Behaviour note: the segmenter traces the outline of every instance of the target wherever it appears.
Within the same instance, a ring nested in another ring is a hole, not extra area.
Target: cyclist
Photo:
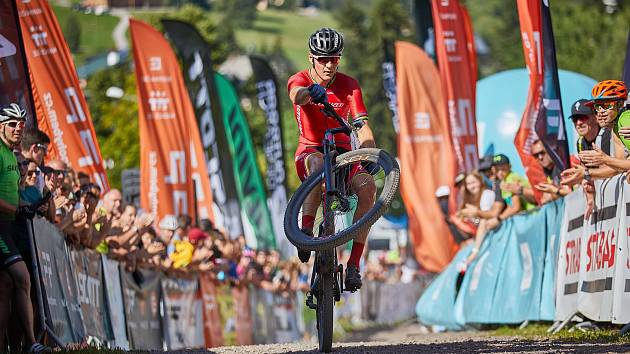
[[[288,93],[294,107],[294,112],[300,133],[298,146],[295,155],[296,170],[300,179],[304,180],[311,173],[323,168],[322,142],[327,129],[340,126],[336,120],[326,116],[320,111],[321,103],[329,102],[340,116],[348,119],[357,129],[358,147],[375,147],[373,134],[367,123],[367,111],[364,104],[360,86],[356,80],[337,71],[344,47],[344,40],[340,33],[330,28],[321,28],[312,33],[308,41],[309,50],[308,59],[311,67],[290,77],[288,81]],[[358,196],[358,203],[354,216],[353,223],[366,213],[374,204],[376,188],[372,176],[359,166],[354,166],[348,177],[352,192]],[[351,253],[346,269],[345,286],[349,291],[357,291],[362,285],[359,265],[368,233],[367,230],[357,235],[353,242]],[[321,193],[311,193],[304,204],[302,219],[302,228],[305,233],[312,235],[317,207],[321,201]],[[337,150],[341,153],[352,149],[350,137],[341,133],[334,136]],[[298,256],[303,263],[310,259],[310,251],[298,250]]]
[[[0,350],[4,350],[4,331],[7,327],[8,316],[10,309],[17,312],[17,317],[21,319],[21,330],[23,331],[26,343],[25,348],[27,352],[37,353],[50,351],[50,349],[36,342],[34,334],[33,321],[34,321],[32,304],[30,298],[30,277],[28,269],[18,250],[15,245],[18,237],[25,237],[25,235],[18,235],[16,227],[16,216],[32,218],[36,210],[27,205],[18,207],[19,199],[19,187],[20,173],[16,157],[12,150],[20,144],[27,113],[16,104],[13,103],[0,109],[0,273],[3,273],[1,287],[13,287],[12,294],[2,293],[3,296],[13,295],[7,298],[0,299]],[[13,350],[20,350],[17,348],[10,348]]]

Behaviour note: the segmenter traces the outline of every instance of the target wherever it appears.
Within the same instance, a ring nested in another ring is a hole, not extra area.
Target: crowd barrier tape
[[[305,309],[303,293],[290,291],[272,292],[250,286],[233,286],[217,283],[210,273],[202,273],[188,278],[167,276],[163,273],[142,269],[130,273],[118,262],[89,249],[72,249],[67,247],[64,235],[53,225],[42,219],[35,219],[33,227],[44,296],[51,327],[64,344],[82,343],[91,338],[110,347],[128,350],[178,350],[188,348],[207,348],[220,346],[295,342],[303,338],[305,331],[315,334],[314,311]],[[338,318],[362,319],[385,323],[393,323],[413,317],[413,303],[425,286],[425,282],[417,281],[406,284],[387,284],[366,280],[361,295],[345,293],[335,312]],[[367,315],[364,303],[371,305]]]
[[[439,325],[451,330],[458,330],[472,324],[519,323],[529,320],[552,320],[555,311],[553,299],[555,266],[557,261],[557,240],[565,202],[561,199],[526,214],[522,214],[505,220],[499,228],[487,234],[476,258],[469,266],[465,274],[459,274],[458,265],[470,254],[471,246],[462,248],[451,263],[431,284],[419,299],[416,305],[416,314],[421,322],[430,325]]]
[[[630,315],[627,310],[630,303],[630,271],[628,240],[630,230],[628,226],[630,190],[624,174],[606,180],[596,181],[595,205],[593,216],[588,220],[583,219],[586,201],[581,190],[575,192],[569,196],[561,231],[560,252],[558,260],[556,298],[557,303],[556,320],[567,320],[577,313],[592,320],[624,324],[630,322]]]

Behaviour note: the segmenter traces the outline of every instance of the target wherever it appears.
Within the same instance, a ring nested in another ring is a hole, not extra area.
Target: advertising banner
[[[615,274],[615,263],[618,259],[617,254],[617,243],[620,236],[619,222],[623,209],[618,201],[623,199],[623,184],[625,184],[625,176],[619,175],[609,179],[595,181],[596,192],[595,207],[591,221],[585,226],[581,241],[580,268],[578,295],[578,311],[590,319],[597,321],[611,321],[612,317],[613,291],[613,278]]]
[[[202,157],[201,145],[194,114],[181,74],[178,61],[169,44],[159,32],[143,22],[131,19],[130,27],[137,81],[141,154],[141,208],[162,218],[168,215],[176,216],[182,214],[210,217],[209,213],[211,200],[210,190],[200,189],[200,194],[194,191],[196,180],[198,189],[208,184],[201,183],[199,170],[205,171],[205,161]],[[195,205],[195,200],[202,197],[207,204],[203,206]],[[193,215],[196,210],[200,215]]]
[[[48,306],[53,331],[64,344],[79,343],[86,337],[86,333],[81,312],[78,292],[66,248],[64,235],[52,224],[41,218],[35,218],[33,222],[38,261],[41,275],[41,281],[45,291],[45,302]]]
[[[195,279],[191,280],[168,278],[162,278],[161,282],[164,307],[163,323],[165,328],[165,333],[166,345],[168,350],[177,350],[187,348],[204,348],[205,344],[203,330],[203,318],[201,301],[197,298],[198,288],[198,281]]]
[[[107,302],[107,306],[109,318],[113,335],[113,343],[114,347],[126,350],[130,349],[126,331],[124,306],[122,290],[119,268],[119,262],[108,258],[104,255],[101,255],[105,285],[105,297]]]
[[[475,113],[476,91],[476,70],[476,54],[474,48],[474,38],[470,35],[472,28],[465,8],[456,0],[445,1],[433,0],[432,5],[433,22],[435,27],[435,43],[439,69],[444,91],[445,102],[448,113],[452,139],[458,171],[470,171],[476,168],[478,163],[477,132]]]
[[[237,190],[240,202],[244,231],[249,247],[263,249],[276,249],[276,239],[268,207],[261,175],[258,166],[255,152],[246,118],[241,110],[239,97],[232,83],[220,74],[215,74],[215,80],[222,109],[229,150],[234,162],[234,172]]]
[[[249,300],[249,289],[245,286],[232,287],[232,296],[234,301],[236,340],[238,345],[249,345],[253,344],[253,338],[252,333],[253,329],[252,325],[251,310]]]
[[[33,100],[31,92],[27,62],[21,37],[21,33],[18,14],[16,8],[15,1],[2,1],[0,4],[0,105],[6,105],[10,103],[16,103],[27,112],[27,119],[26,126],[29,127],[36,125],[36,120]]]
[[[450,141],[449,123],[438,71],[433,62],[421,49],[410,43],[396,41],[396,77],[400,131],[398,139],[398,147],[401,171],[400,191],[409,217],[409,231],[416,258],[423,268],[432,272],[441,272],[447,265],[457,249],[435,196],[435,192],[439,186],[452,184],[455,176],[456,162]],[[433,220],[430,223],[421,220]]]
[[[612,322],[618,324],[625,324],[630,323],[630,313],[628,310],[630,307],[630,215],[630,206],[628,200],[630,197],[630,185],[627,183],[622,183],[623,187],[622,198],[619,199],[617,204],[620,209],[619,218],[619,233],[617,239],[617,249],[613,287],[613,311]]]
[[[17,5],[21,25],[23,41],[30,71],[33,90],[37,93],[34,97],[39,129],[47,133],[51,140],[47,158],[64,160],[77,172],[84,172],[106,192],[109,188],[99,146],[86,100],[81,90],[72,57],[54,13],[47,0],[18,0]]]
[[[86,249],[87,250],[70,250],[70,258],[72,263],[73,273],[76,282],[86,334],[97,338],[102,341],[106,341],[107,337],[104,314],[106,306],[102,286],[102,266],[100,254],[96,253],[95,251]]]
[[[416,304],[415,309],[419,322],[428,325],[438,325],[446,327],[449,330],[461,330],[463,327],[456,321],[454,316],[455,312],[454,306],[458,292],[456,287],[460,272],[457,268],[458,264],[466,259],[471,251],[473,245],[469,245],[459,250],[453,260],[431,283],[422,294]]]
[[[561,321],[572,315],[577,311],[578,297],[578,291],[580,283],[580,277],[582,246],[582,235],[584,234],[585,224],[589,222],[584,220],[584,212],[586,208],[586,202],[583,191],[580,187],[579,189],[565,197],[565,207],[560,237],[557,265],[556,288],[556,306],[555,319]]]
[[[146,271],[139,271],[135,274],[124,271],[121,274],[123,289],[128,338],[132,349],[137,350],[144,350],[159,349],[163,348],[162,333],[160,311],[160,278],[158,273]]]
[[[201,135],[201,140],[203,151],[200,158],[205,159],[207,168],[206,174],[210,182],[210,187],[212,192],[213,210],[216,226],[224,228],[233,239],[243,233],[239,205],[239,201],[236,190],[233,163],[230,155],[222,152],[229,151],[223,119],[215,85],[210,46],[197,30],[188,23],[175,20],[162,20],[163,29],[166,36],[182,60],[182,71],[190,99],[193,104],[198,130]]]
[[[253,330],[253,340],[255,344],[265,344],[276,343],[275,324],[274,318],[273,295],[271,292],[255,287],[249,290],[250,300],[250,305]]]
[[[205,345],[208,348],[222,346],[223,344],[223,335],[221,321],[221,317],[217,295],[217,288],[209,273],[200,273],[200,288],[203,310],[203,317]]]
[[[280,93],[282,89],[278,90],[277,78],[268,62],[262,57],[250,56],[257,92],[258,105],[265,114],[267,126],[264,141],[264,149],[267,167],[266,172],[266,184],[268,196],[267,201],[276,237],[276,246],[285,259],[296,255],[296,249],[288,240],[284,232],[284,215],[287,203],[286,182],[286,170],[285,166],[280,101]]]

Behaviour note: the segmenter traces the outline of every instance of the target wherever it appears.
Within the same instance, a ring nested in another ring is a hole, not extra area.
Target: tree
[[[369,113],[370,125],[379,129],[373,128],[377,145],[395,155],[397,151],[397,140],[391,120],[392,115],[387,106],[387,99],[384,94],[382,75],[382,64],[384,60],[384,53],[387,46],[391,46],[397,40],[409,40],[412,33],[412,26],[409,14],[401,1],[381,0],[375,1],[368,16],[353,0],[347,0],[334,15],[343,33],[345,46],[342,64],[343,70],[358,80],[363,90],[364,99]]]
[[[90,77],[86,90],[90,110],[92,114],[95,131],[99,141],[103,160],[113,159],[114,167],[108,171],[108,177],[110,184],[113,188],[121,188],[121,175],[123,170],[129,168],[137,168],[140,164],[140,147],[139,143],[138,110],[136,100],[136,92],[135,75],[131,69],[131,64],[113,67],[96,73]],[[105,94],[108,88],[113,86],[121,88],[125,94],[122,99],[109,98]]]
[[[71,52],[74,53],[78,52],[80,48],[81,34],[81,25],[77,17],[73,12],[67,18],[64,24],[63,32],[67,43]]]
[[[607,13],[604,5],[599,1],[576,0],[572,1],[555,1],[550,4],[558,64],[559,68],[581,73],[599,80],[620,78],[623,64],[630,13],[630,6],[620,6],[614,14]],[[465,5],[469,11],[475,33],[481,36],[490,48],[488,56],[479,58],[480,78],[508,69],[521,68],[525,67],[517,8],[513,2],[501,0],[465,0]]]
[[[242,28],[252,28],[257,14],[256,6],[258,2],[257,0],[218,0],[216,3],[216,9],[223,13],[224,17],[230,18],[237,27]]]
[[[217,66],[225,61],[230,54],[241,51],[237,44],[234,29],[234,24],[230,16],[223,16],[219,22],[211,18],[210,13],[197,6],[188,4],[181,7],[178,11],[170,13],[163,13],[149,16],[148,21],[153,27],[161,31],[162,30],[161,19],[173,19],[187,22],[194,26],[200,33],[203,38],[207,41],[210,48],[213,65]]]

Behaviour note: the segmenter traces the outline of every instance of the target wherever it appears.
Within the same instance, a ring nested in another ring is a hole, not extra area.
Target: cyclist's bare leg
[[[352,191],[357,195],[358,199],[357,207],[353,219],[353,223],[360,219],[375,203],[376,195],[376,186],[371,175],[367,173],[360,173],[353,177],[351,184]],[[347,264],[353,264],[358,268],[363,249],[368,237],[369,228],[358,233],[354,240],[350,257]]]
[[[320,205],[322,195],[321,190],[313,189],[309,195],[306,198],[303,204],[302,217],[302,229],[305,230],[312,231],[314,219],[316,215],[318,206]],[[323,168],[323,155],[319,152],[314,152],[306,157],[305,164],[307,168],[306,170],[307,176],[314,172]]]
[[[6,270],[11,276],[15,290],[14,296],[13,311],[16,311],[21,321],[21,326],[26,344],[27,344],[27,348],[36,342],[34,334],[34,320],[33,307],[30,298],[30,275],[25,263],[21,261],[13,264]]]
[[[5,340],[8,327],[11,310],[11,301],[13,297],[14,288],[13,281],[7,271],[0,271],[0,351],[6,350],[6,344]]]

